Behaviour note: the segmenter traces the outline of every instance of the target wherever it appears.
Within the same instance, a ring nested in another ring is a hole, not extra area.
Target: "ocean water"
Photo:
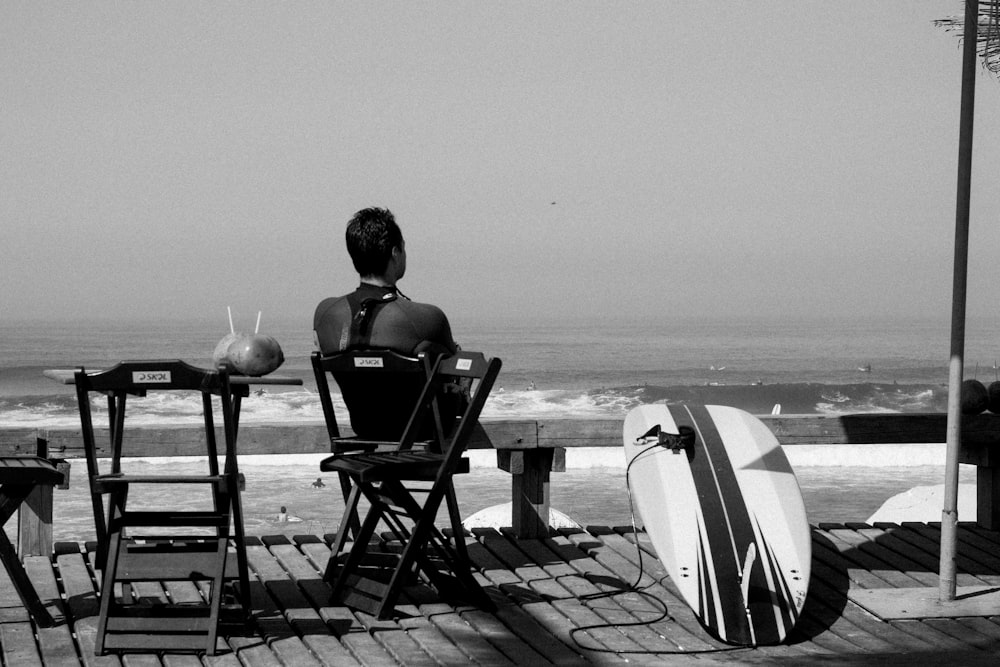
[[[505,360],[498,385],[484,412],[484,418],[620,417],[639,403],[682,401],[731,405],[759,414],[779,408],[782,413],[937,412],[946,410],[949,335],[948,321],[910,320],[880,322],[716,320],[712,321],[538,322],[456,321],[451,322],[459,344]],[[207,366],[216,343],[229,328],[221,321],[157,322],[0,322],[0,427],[52,428],[79,425],[74,390],[42,377],[48,368],[103,368],[123,359],[176,358]],[[912,445],[858,448],[787,447],[813,522],[864,520],[890,496],[915,486],[942,483],[944,454],[941,446]],[[318,476],[316,460],[305,457],[262,457],[240,463],[248,480],[245,512],[250,532],[326,532],[336,527],[339,506],[332,479],[322,489],[311,486]],[[572,452],[567,472],[553,475],[552,502],[582,524],[628,524],[624,462],[616,449]],[[264,322],[261,331],[279,339],[287,360],[278,373],[302,377],[304,387],[273,387],[244,401],[241,422],[318,422],[323,419],[308,360],[312,347],[309,318]],[[490,452],[476,452],[475,471],[458,482],[459,502],[470,512],[510,500],[510,477],[494,468]],[[996,380],[1000,321],[969,321],[966,344],[967,375],[989,383]],[[129,423],[137,425],[200,421],[199,402],[160,396],[130,402]],[[84,492],[82,461],[74,465],[74,486],[56,496],[56,525],[66,539],[86,539],[89,502]],[[283,524],[275,519],[281,504],[303,521]],[[154,460],[130,465],[198,465]],[[974,472],[963,469],[963,481],[972,481]],[[99,400],[93,406],[98,413],[105,408]]]

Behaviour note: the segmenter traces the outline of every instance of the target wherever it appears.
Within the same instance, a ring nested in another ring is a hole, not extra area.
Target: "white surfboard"
[[[811,567],[811,535],[801,494],[793,471],[772,432],[754,416],[735,407],[655,404],[636,407],[625,418],[623,439],[635,504],[656,553],[689,606],[710,632],[725,642],[742,645],[765,645],[781,643],[797,622],[806,598]]]

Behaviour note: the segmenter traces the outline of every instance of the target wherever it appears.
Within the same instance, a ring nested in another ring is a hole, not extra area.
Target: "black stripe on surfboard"
[[[791,632],[798,618],[799,610],[792,590],[769,543],[765,543],[764,556],[776,588],[775,594],[777,598],[776,603],[776,611],[780,616],[780,622],[784,627],[785,636]],[[794,577],[797,572],[793,570],[790,574]],[[758,532],[763,535],[758,522]]]
[[[694,406],[670,406],[670,412],[677,426],[688,425],[696,431],[696,439],[690,463],[693,478],[705,520],[710,560],[715,573],[717,597],[723,613],[723,627],[717,629],[719,637],[725,641],[747,645],[779,642],[781,638],[761,560],[762,545],[757,546],[759,556],[751,568],[748,605],[753,624],[753,633],[747,619],[739,574],[749,546],[756,541],[751,518],[724,443],[706,407]]]

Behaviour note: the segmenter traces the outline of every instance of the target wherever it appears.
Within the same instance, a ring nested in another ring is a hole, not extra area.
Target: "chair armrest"
[[[341,438],[331,439],[332,446],[331,450],[334,455],[339,455],[363,452],[373,452],[379,450],[393,451],[398,449],[398,442],[392,441],[370,440],[366,440],[353,437]],[[426,449],[434,441],[416,441],[411,446],[416,449]]]

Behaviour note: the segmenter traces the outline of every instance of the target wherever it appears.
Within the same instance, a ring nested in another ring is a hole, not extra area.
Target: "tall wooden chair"
[[[99,655],[108,650],[202,650],[214,654],[225,583],[239,580],[236,594],[244,617],[250,612],[249,583],[239,491],[239,474],[236,456],[236,413],[233,390],[226,370],[199,369],[179,360],[122,362],[107,371],[88,373],[82,367],[74,373],[98,540],[97,566],[103,570],[96,650]],[[166,391],[200,396],[204,420],[203,453],[208,457],[205,474],[127,474],[122,471],[121,459],[135,431],[126,439],[125,417],[127,397]],[[133,598],[133,583],[153,581],[209,582],[206,599],[190,603],[151,601]],[[191,495],[201,486],[211,508],[195,510],[179,509],[167,499],[157,507],[146,501],[142,510],[130,510],[127,502],[152,491],[160,498],[172,492]],[[107,394],[110,448],[99,453],[91,409],[91,394]],[[221,413],[225,463],[220,470],[214,414]],[[110,469],[100,470],[98,456],[110,458]],[[229,551],[232,536],[237,559],[235,569]]]
[[[469,470],[465,450],[501,366],[500,359],[487,360],[482,354],[463,351],[440,359],[434,367],[414,410],[408,432],[427,410],[433,415],[435,401],[440,405],[457,391],[468,391],[451,429],[446,427],[443,420],[436,419],[440,448],[415,449],[405,440],[396,450],[348,454],[330,460],[329,469],[346,475],[370,504],[356,540],[341,565],[334,552],[327,574],[333,581],[334,600],[385,619],[389,617],[404,587],[417,574],[444,595],[460,595],[488,610],[494,606],[473,576],[460,525],[454,547],[434,523],[443,500],[453,491],[452,476]],[[380,522],[384,522],[402,546],[401,554],[391,554],[393,566],[384,572],[362,566],[369,551],[369,541]]]
[[[437,401],[432,401],[429,407],[419,411],[415,409],[432,372],[433,363],[428,355],[406,356],[385,349],[352,350],[325,356],[318,352],[312,354],[312,364],[330,441],[332,456],[320,462],[321,472],[334,472],[333,461],[344,455],[382,450],[421,448],[441,451],[442,442],[440,436],[443,424]],[[341,552],[350,532],[356,539],[359,529],[357,508],[361,495],[359,487],[353,484],[348,473],[338,472],[345,505],[345,511],[332,548],[335,555]],[[328,381],[332,377],[340,389],[355,436],[342,435]],[[454,530],[461,531],[461,519],[453,488],[449,486],[446,496]]]

